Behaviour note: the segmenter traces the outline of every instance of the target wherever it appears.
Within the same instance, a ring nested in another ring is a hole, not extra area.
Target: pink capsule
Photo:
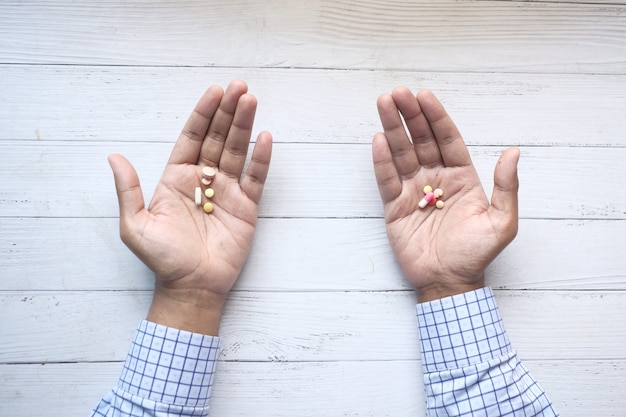
[[[433,201],[435,201],[435,197],[433,192],[430,192],[426,194],[418,204],[419,208],[423,208]]]

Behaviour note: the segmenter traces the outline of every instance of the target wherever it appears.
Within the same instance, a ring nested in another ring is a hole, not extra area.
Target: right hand
[[[501,156],[496,166],[491,202],[488,201],[461,135],[441,104],[430,91],[421,91],[415,96],[406,88],[401,87],[379,97],[377,105],[384,132],[375,135],[372,148],[375,173],[384,208],[387,234],[394,253],[408,281],[415,287],[420,303],[484,287],[484,270],[515,237],[518,225],[518,188],[517,165],[520,150],[510,147]],[[441,209],[430,206],[420,210],[418,203],[424,195],[422,190],[425,185],[443,189],[445,206]],[[403,123],[403,119],[408,129],[408,135]]]

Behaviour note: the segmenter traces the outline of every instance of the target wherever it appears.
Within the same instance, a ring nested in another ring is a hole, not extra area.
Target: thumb
[[[494,187],[491,200],[492,208],[502,213],[506,218],[511,226],[515,225],[515,230],[517,230],[518,209],[518,196],[519,182],[517,172],[517,166],[520,156],[520,152],[518,148],[511,147],[505,150],[498,161],[494,173]]]
[[[113,172],[116,190],[118,198],[120,214],[120,226],[128,225],[132,218],[139,212],[144,209],[145,205],[139,179],[136,171],[129,161],[121,155],[113,154],[107,158]]]

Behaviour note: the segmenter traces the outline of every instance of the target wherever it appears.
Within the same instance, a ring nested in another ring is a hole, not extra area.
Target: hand
[[[247,93],[247,85],[241,81],[233,81],[225,91],[214,85],[208,89],[195,107],[175,145],[148,208],[145,207],[138,176],[132,165],[122,155],[110,155],[109,162],[114,174],[120,209],[120,232],[122,240],[156,275],[154,298],[148,316],[149,320],[180,329],[217,335],[220,319],[226,296],[238,277],[249,252],[256,224],[258,208],[270,163],[272,143],[271,135],[265,131],[258,136],[248,168],[242,178],[257,103],[255,97]],[[210,187],[216,191],[213,199],[214,211],[208,215],[194,202],[194,189],[201,184],[202,168],[206,166],[216,168],[217,173]]]
[[[421,91],[415,96],[406,88],[401,87],[379,97],[377,105],[384,132],[376,134],[373,140],[373,159],[376,178],[383,203],[388,237],[395,255],[408,281],[415,287],[420,303],[484,287],[484,270],[516,235],[518,216],[517,193],[518,189],[517,166],[519,150],[512,147],[503,152],[496,166],[491,204],[487,199],[460,133],[439,101],[430,91]],[[421,210],[417,205],[424,195],[422,190],[426,184],[443,190],[445,206],[442,210],[429,205]],[[410,138],[401,120],[404,119]]]

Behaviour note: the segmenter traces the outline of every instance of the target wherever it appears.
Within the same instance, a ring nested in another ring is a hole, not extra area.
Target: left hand
[[[130,163],[120,155],[110,155],[109,161],[114,174],[120,209],[120,232],[122,240],[156,275],[154,299],[147,319],[186,330],[216,334],[226,296],[238,277],[248,255],[254,234],[258,209],[271,157],[272,137],[265,131],[258,136],[248,168],[243,174],[257,103],[255,97],[247,93],[247,85],[241,81],[233,81],[225,91],[216,86],[210,87],[195,107],[175,145],[148,208],[145,207],[138,175]],[[207,214],[194,201],[194,189],[201,185],[202,171],[204,166],[214,167],[217,173],[210,187],[215,189],[213,213]]]

